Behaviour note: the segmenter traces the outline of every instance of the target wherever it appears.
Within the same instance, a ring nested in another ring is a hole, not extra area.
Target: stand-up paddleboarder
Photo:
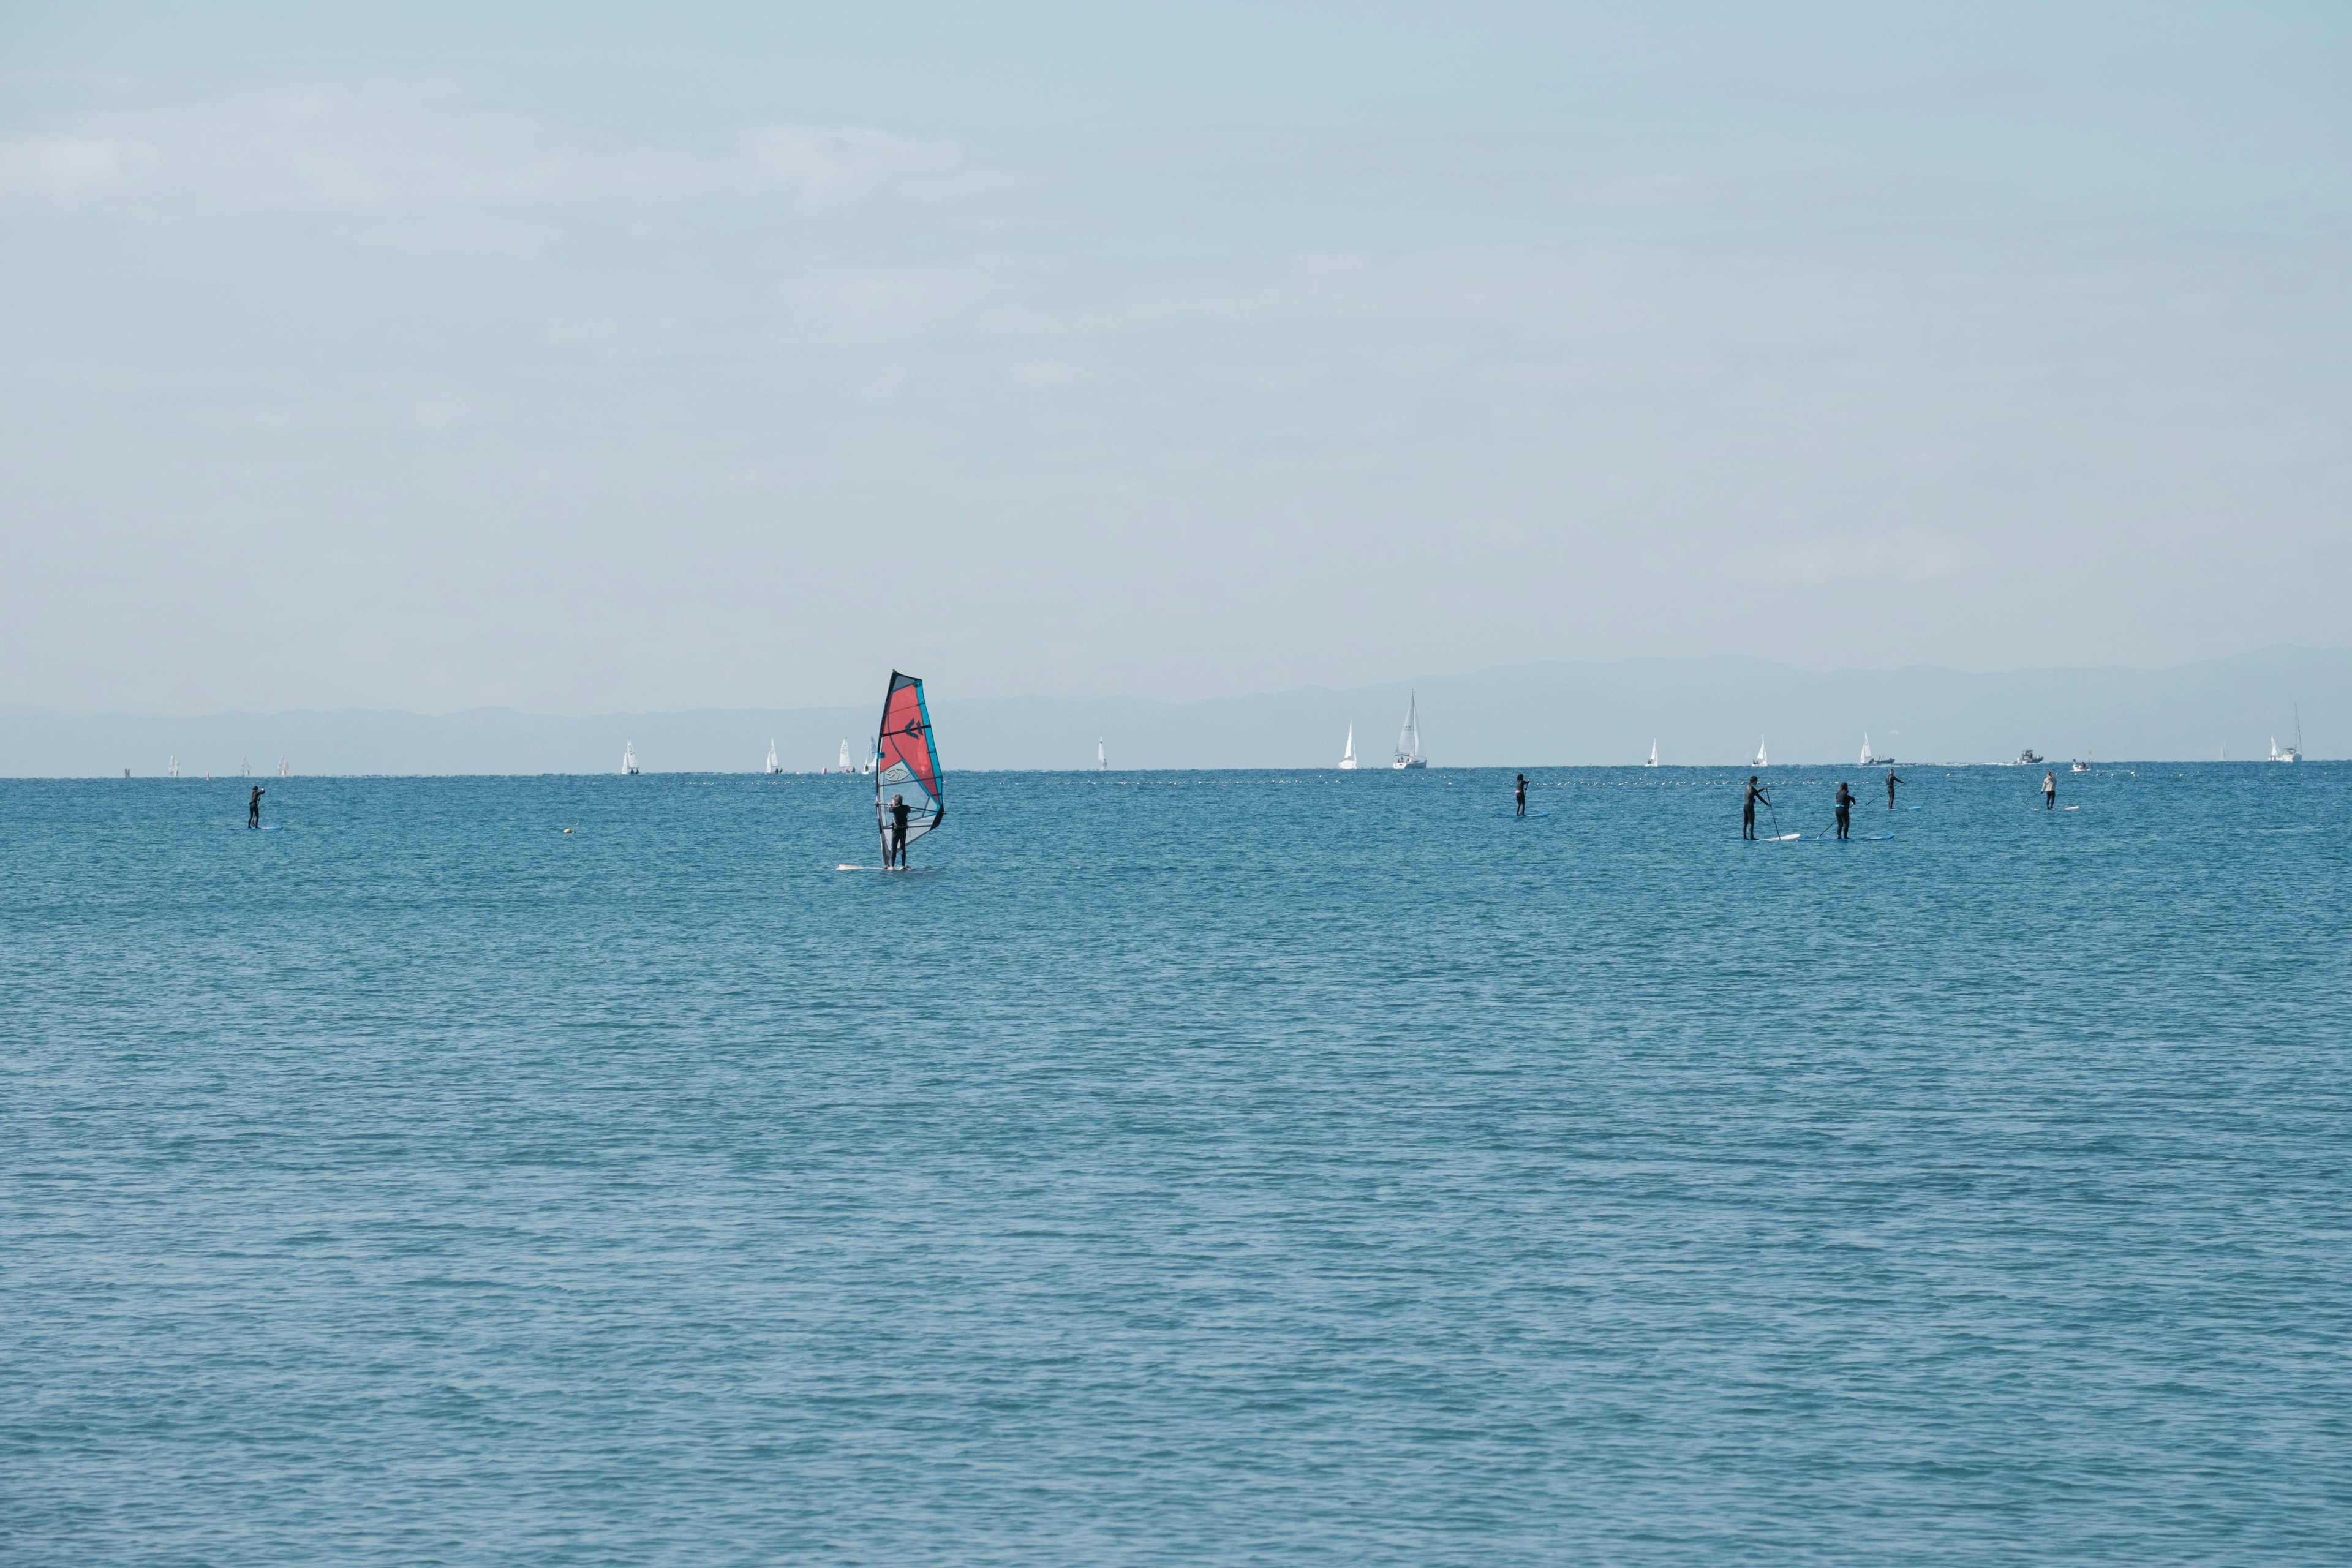
[[[1855,800],[1846,781],[1840,781],[1834,796],[1836,837],[1841,840],[1848,839],[1850,827],[1850,813]]]
[[[2056,788],[2054,777],[2054,770],[2046,773],[2042,784],[2046,810],[2054,809]]]
[[[1886,780],[1887,808],[1891,810],[1895,808],[1895,791],[1898,784],[1906,782],[1901,780],[1892,768],[1888,769]]]
[[[260,825],[260,802],[265,791],[261,786],[252,786],[248,805],[248,829],[257,829]]]
[[[1524,817],[1526,814],[1527,786],[1528,781],[1524,773],[1517,775],[1515,796],[1517,816]]]
[[[1771,804],[1759,782],[1758,775],[1750,774],[1747,782],[1743,801],[1742,838],[1751,840],[1756,837],[1756,810],[1759,802],[1769,807]]]

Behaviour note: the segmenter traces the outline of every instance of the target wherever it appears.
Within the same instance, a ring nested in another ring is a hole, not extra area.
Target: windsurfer
[[[1516,805],[1516,815],[1522,817],[1526,815],[1527,790],[1528,781],[1524,773],[1518,773],[1517,777],[1515,795]]]
[[[1771,804],[1755,774],[1750,774],[1746,784],[1743,801],[1743,839],[1756,838],[1756,809],[1759,802],[1769,807]]]
[[[889,845],[886,852],[886,868],[894,863],[903,869],[906,866],[908,826],[911,812],[902,795],[893,794],[888,810],[892,822]]]

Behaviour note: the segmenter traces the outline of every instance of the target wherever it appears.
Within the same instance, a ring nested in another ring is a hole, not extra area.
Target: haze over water
[[[949,736],[948,819],[902,878],[834,869],[877,859],[865,780],[719,777],[267,781],[266,833],[246,832],[239,781],[0,782],[9,896],[0,912],[0,1553],[12,1563],[2315,1563],[2352,1537],[2352,1217],[2345,766],[2160,765],[2076,781],[2043,813],[2034,769],[1915,770],[1893,814],[1857,769],[1769,770],[1781,825],[1820,832],[1833,779],[1863,786],[1857,844],[1742,845],[1730,770],[1549,770],[1517,822],[1502,772],[957,775]]]

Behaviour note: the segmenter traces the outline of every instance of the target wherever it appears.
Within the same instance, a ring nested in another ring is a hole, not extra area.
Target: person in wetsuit
[[[1886,783],[1887,808],[1891,810],[1895,808],[1895,792],[1897,784],[1904,783],[1891,767],[1887,772]]]
[[[893,795],[888,809],[892,823],[886,856],[886,868],[894,863],[902,868],[906,866],[907,834],[911,810],[901,795]]]
[[[2042,789],[2045,800],[2045,809],[2054,809],[2056,788],[2054,778],[2054,770],[2045,773]]]
[[[1743,802],[1743,839],[1756,838],[1756,809],[1759,802],[1769,807],[1771,804],[1758,781],[1758,775],[1750,774],[1747,782]]]
[[[1840,781],[1834,796],[1836,837],[1843,841],[1849,837],[1850,814],[1854,799],[1847,782]]]
[[[260,799],[266,792],[261,786],[252,786],[248,805],[248,828],[257,830],[260,825]]]
[[[1525,773],[1518,773],[1517,777],[1515,796],[1516,804],[1516,815],[1522,817],[1526,815],[1526,805],[1528,782]]]

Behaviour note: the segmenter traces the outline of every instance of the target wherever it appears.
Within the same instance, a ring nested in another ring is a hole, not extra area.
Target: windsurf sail
[[[908,845],[940,825],[944,816],[942,780],[919,679],[893,671],[887,690],[876,746],[875,779],[877,827],[886,857],[890,850],[894,817],[891,805],[894,797],[901,798],[909,810],[906,835]]]

